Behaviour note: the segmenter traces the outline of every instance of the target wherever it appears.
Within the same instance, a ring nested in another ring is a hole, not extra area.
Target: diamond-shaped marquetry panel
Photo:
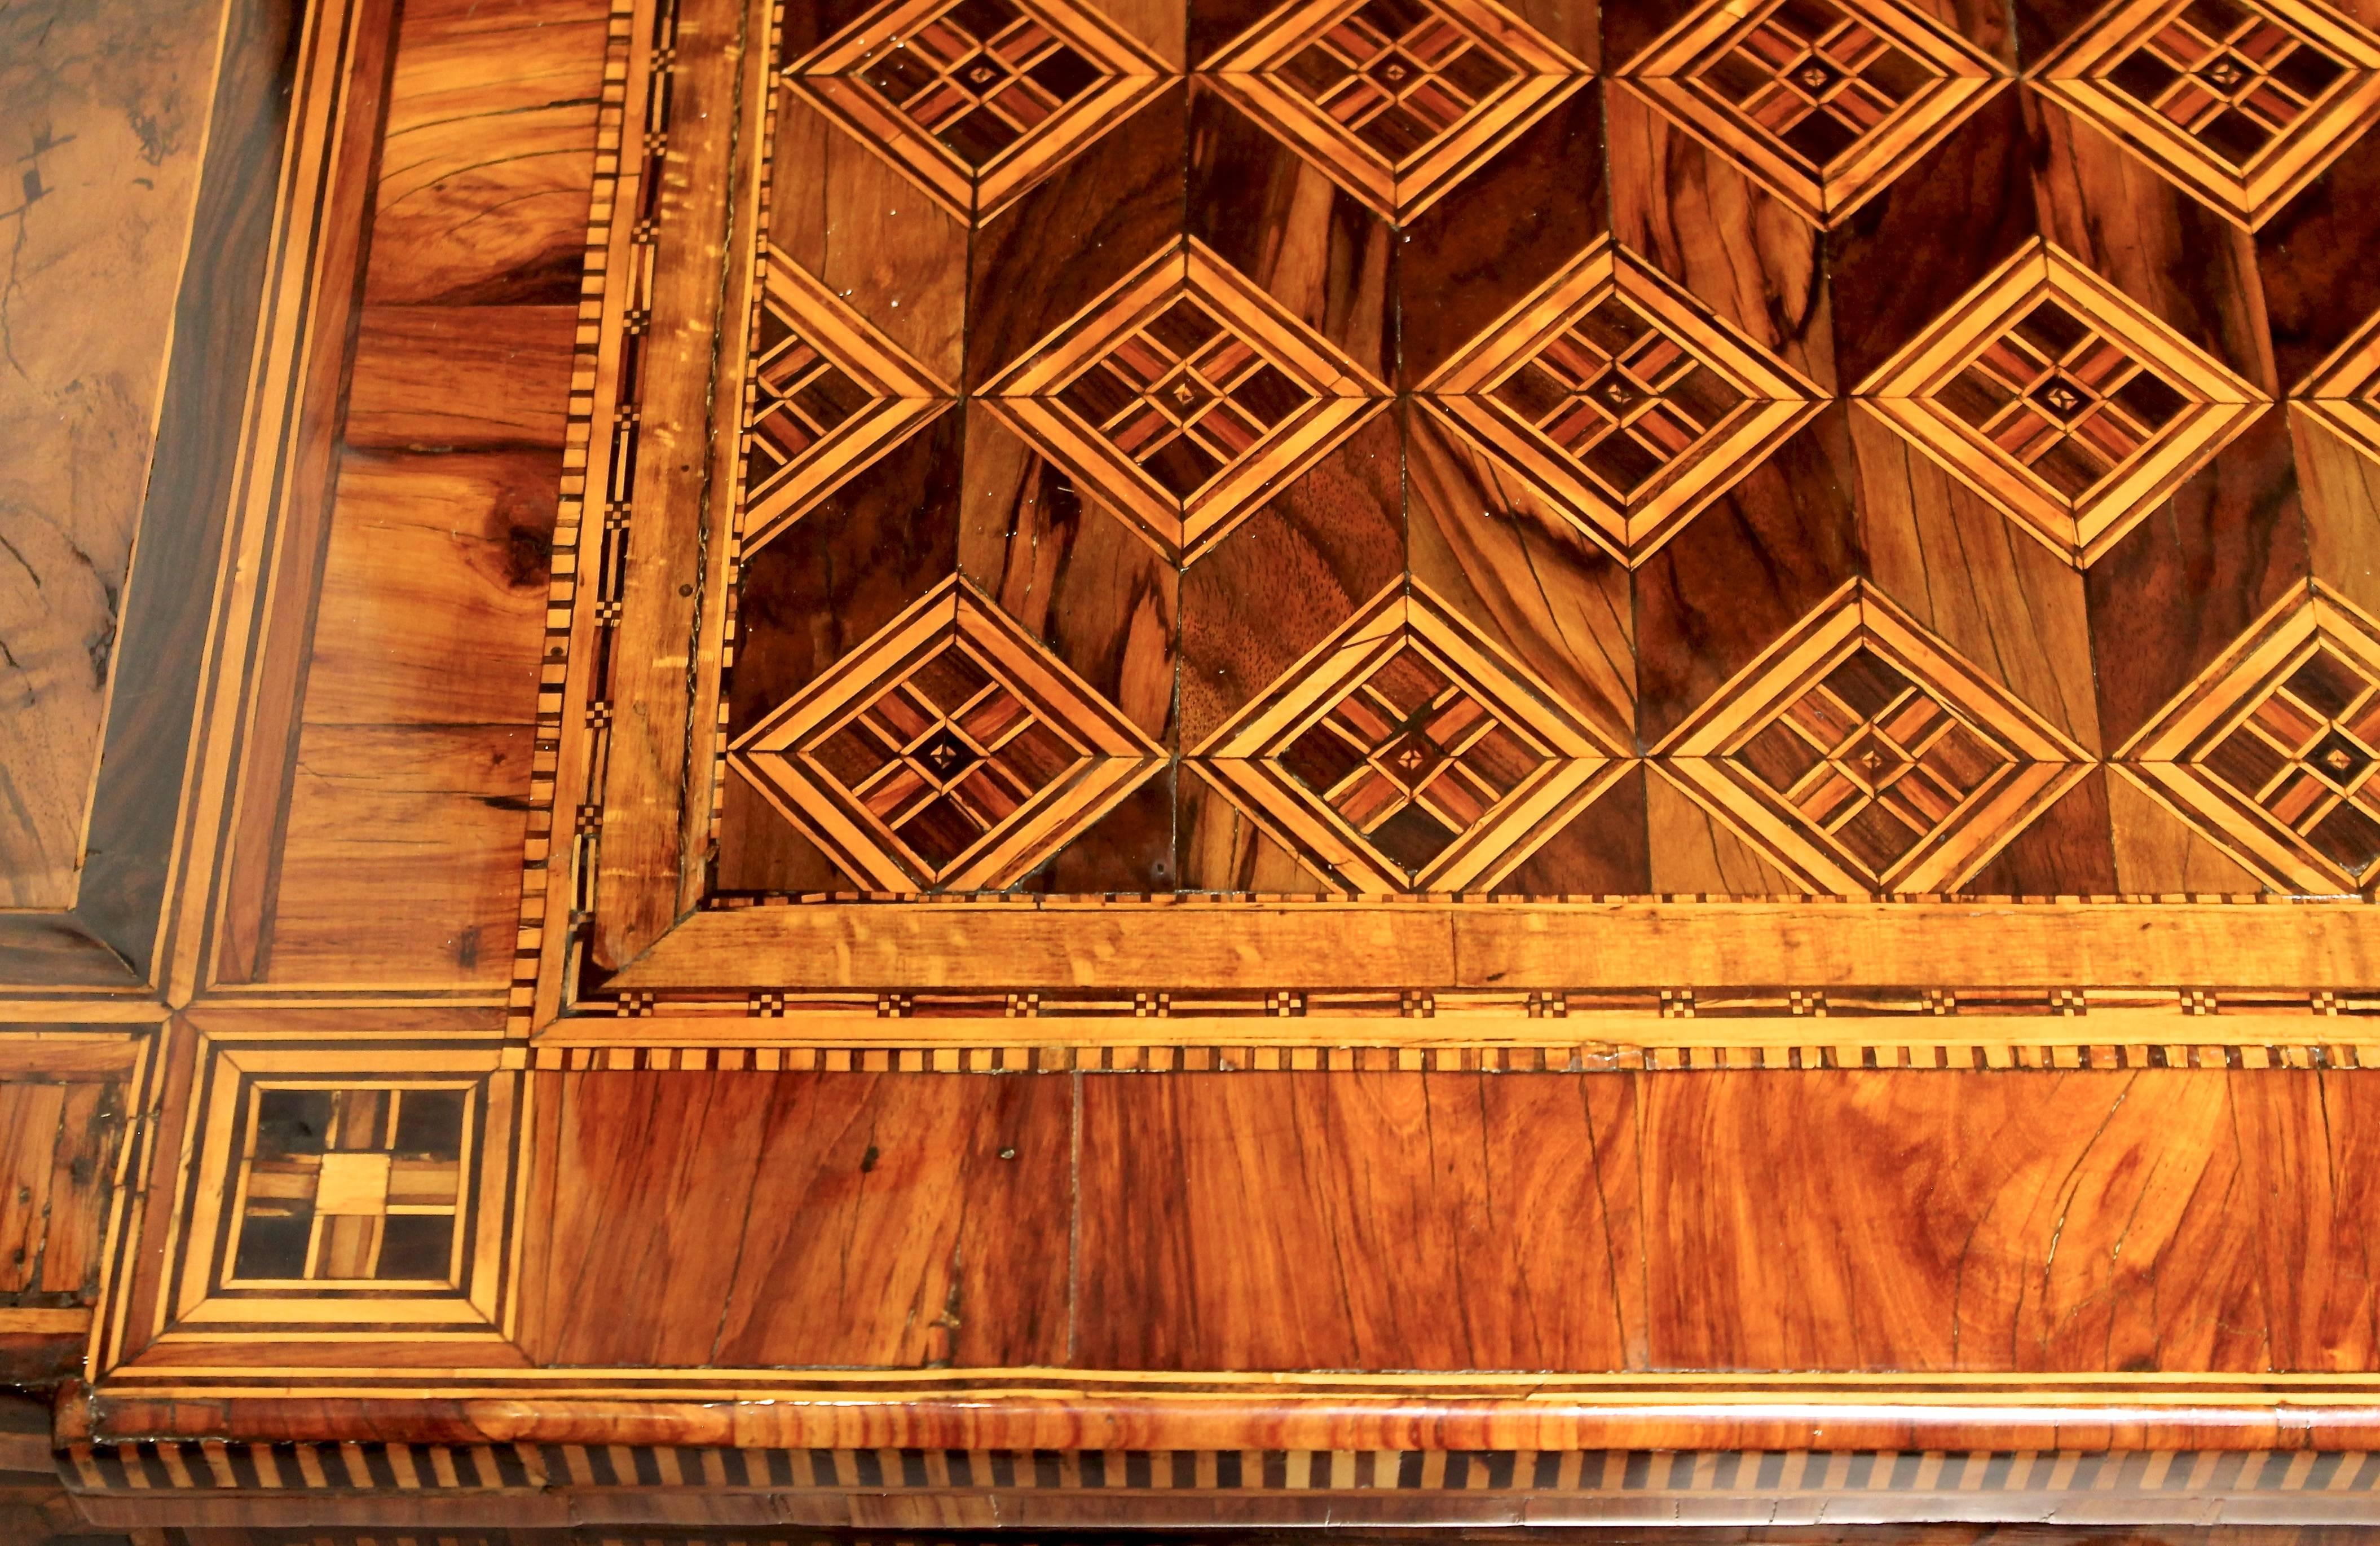
[[[1854,583],[1769,648],[1656,749],[1656,766],[1814,891],[1843,895],[1941,892],[1956,888],[2087,770],[2089,755],[2014,695],[1988,680],[1881,597]]]
[[[742,536],[747,551],[768,541],[873,459],[951,405],[951,391],[806,272],[771,249],[764,253],[763,284],[749,372]]]
[[[1627,250],[1600,242],[1475,340],[1423,387],[1424,402],[1542,491],[1556,509],[1626,562],[1640,562],[1815,414],[1823,404],[1820,390]]]
[[[898,0],[872,11],[788,70],[796,86],[886,153],[953,211],[977,221],[990,216],[1160,90],[1166,66],[1092,8],[1064,0]]]
[[[221,1043],[200,1036],[192,1105],[194,1166],[180,1203],[186,1219],[172,1311],[177,1323],[488,1326],[499,1318],[518,1077],[500,1052],[479,1045],[374,1044],[363,1049]]]
[[[1386,387],[1195,241],[1186,249],[1161,253],[1039,344],[987,387],[988,403],[1023,436],[1099,494],[1168,557],[1194,557],[1342,440],[1381,405]]]
[[[2255,417],[2265,401],[2262,393],[2066,254],[2035,243],[1949,310],[1860,388],[1859,396],[1943,465],[2071,562],[2087,566]]]
[[[1585,78],[1585,66],[1491,0],[1315,0],[1279,11],[1233,42],[1209,63],[1210,79],[1251,115],[1385,215],[1409,220],[1520,133]]]
[[[1238,804],[1326,873],[1357,894],[1478,889],[1492,887],[1620,776],[1624,755],[1527,672],[1420,590],[1408,597],[1400,588],[1382,597],[1209,740],[1193,763]]]
[[[849,873],[875,890],[907,892],[1002,889],[1017,882],[1155,772],[1165,758],[1160,749],[1046,649],[953,580],[938,588],[733,743],[729,762]]]
[[[2321,895],[2366,890],[2380,874],[2380,622],[2320,586],[2289,598],[2214,664],[2119,754],[2118,766],[2280,890]]]
[[[2124,141],[2174,182],[2242,224],[2258,225],[2330,163],[2380,111],[2380,39],[2330,7],[2304,0],[2136,0],[2116,6],[2046,64],[2036,78],[2042,90]]]
[[[1937,143],[1998,85],[1999,66],[1918,9],[1891,0],[1707,0],[1620,72],[1683,127],[1737,160],[1815,223],[1840,222]]]
[[[2292,394],[2297,410],[2315,418],[2375,461],[2380,461],[2380,316],[2375,316],[2344,346]]]

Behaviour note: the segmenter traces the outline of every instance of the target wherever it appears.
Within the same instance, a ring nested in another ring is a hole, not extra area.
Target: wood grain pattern
[[[585,242],[597,88],[607,33],[601,10],[558,15],[432,6],[407,8],[395,30],[384,120],[373,106],[369,249],[315,581],[299,583],[311,645],[288,670],[302,692],[285,771],[266,765],[249,792],[247,862],[261,913],[238,969],[269,981],[495,982],[505,972],[517,876],[551,537],[577,340],[575,267]],[[458,915],[398,923],[353,883],[354,866],[379,861],[389,877],[420,876]]]
[[[2380,34],[2319,0],[1803,0],[1679,5],[1551,0],[323,1],[290,42],[243,8],[219,96],[289,82],[289,118],[237,117],[198,190],[172,358],[158,465],[228,514],[143,519],[183,589],[106,730],[91,841],[104,913],[20,909],[1,921],[0,1373],[88,1383],[56,1408],[57,1472],[107,1527],[480,1528],[469,1510],[651,1528],[1464,1523],[1983,1514],[2165,1519],[2366,1517],[2380,1489],[2380,1351],[2368,1275],[2380,876],[2380,295],[2350,256],[2370,244]]]
[[[535,1258],[521,1338],[540,1361],[565,1364],[1001,1366],[1062,1362],[1069,1335],[1066,1233],[1072,1165],[1070,1093],[1062,1081],[916,1081],[868,1075],[783,1077],[747,1071],[623,1080],[602,1072],[539,1077],[546,1172],[531,1183],[554,1224]]]
[[[60,6],[16,7],[0,26],[0,139],[14,170],[0,214],[10,234],[0,436],[12,449],[0,496],[0,537],[9,553],[0,602],[10,731],[0,763],[0,896],[12,908],[63,910],[75,904],[104,710],[172,340],[173,308],[191,235],[225,6],[197,0],[133,14]],[[113,325],[95,330],[81,301],[96,290],[115,294]]]
[[[2313,1077],[2247,1088],[2196,1075],[2149,1071],[2133,1076],[2071,1075],[2024,1087],[1983,1076],[1851,1076],[1825,1084],[1729,1073],[1694,1080],[1495,1080],[1478,1076],[1217,1077],[1093,1081],[1086,1087],[1085,1149],[1110,1161],[1086,1173],[1082,1325],[1090,1361],[1135,1367],[1779,1368],[1937,1370],[2331,1369],[2360,1364],[2370,1328],[2359,1206],[2329,1182],[2340,1142],[2308,1153],[2263,1135],[2302,1130],[2291,1112],[2361,1096]],[[1132,1220],[1139,1197],[1162,1185],[1181,1201],[1160,1230]],[[1360,1265],[1415,1247],[1394,1289]],[[2230,1214],[2226,1200],[2278,1196],[2290,1204]],[[1500,1286],[1485,1300],[1463,1287],[1482,1277]],[[1779,1271],[1801,1286],[1786,1298],[1771,1292]],[[2310,1167],[2326,1179],[2309,1190],[2289,1182]],[[1885,1136],[1926,1132],[1909,1148]]]

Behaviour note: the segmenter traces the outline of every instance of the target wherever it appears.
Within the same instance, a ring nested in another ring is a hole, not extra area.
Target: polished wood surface
[[[2380,1176],[2380,282],[2364,260],[2380,201],[2380,11],[2313,0],[1648,2],[1645,0],[232,0],[0,18],[0,128],[25,199],[3,292],[0,639],[14,688],[0,772],[0,1370],[46,1403],[0,1422],[0,1506],[21,1529],[210,1541],[772,1530],[2010,1520],[2155,1524],[2209,1546],[2380,1516],[2380,1310],[2368,1267]]]

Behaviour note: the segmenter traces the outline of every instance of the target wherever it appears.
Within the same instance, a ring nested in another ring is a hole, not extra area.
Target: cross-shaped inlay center
[[[1492,389],[1495,398],[1539,429],[1591,472],[1620,500],[1626,500],[1695,448],[1744,401],[1743,393],[1706,366],[1652,318],[1616,293],[1604,299]]]
[[[956,0],[895,36],[860,60],[853,75],[910,125],[978,173],[1014,150],[1048,122],[1106,79],[1109,72],[1033,13],[1009,0]]]
[[[917,756],[938,779],[946,785],[953,782],[981,757],[949,727],[943,726],[919,746]]]
[[[1412,872],[1426,866],[1481,819],[1544,760],[1544,752],[1524,741],[1427,655],[1408,646],[1392,653],[1281,755],[1283,766],[1394,862]]]
[[[1120,339],[1057,394],[1060,399],[1176,498],[1187,499],[1212,483],[1312,400],[1312,393],[1238,335],[1196,298],[1184,296],[1143,327]]]
[[[2255,702],[2232,732],[2202,755],[2208,772],[2264,809],[2350,876],[2361,876],[2380,856],[2380,791],[2372,779],[2380,735],[2380,685],[2345,652],[2318,643],[2285,678]]]
[[[2228,52],[2200,71],[2202,78],[2209,83],[2227,91],[2238,87],[2248,79],[2251,72],[2235,55]]]
[[[2044,297],[1982,349],[1942,392],[1944,406],[1990,440],[2005,454],[2068,499],[2087,495],[2143,454],[2188,404],[2184,395],[2154,369],[2055,297]]]
[[[2192,0],[2119,57],[2106,78],[2116,89],[2227,164],[2245,168],[2345,80],[2349,68],[2316,42],[2283,23],[2279,14],[2228,0]]]

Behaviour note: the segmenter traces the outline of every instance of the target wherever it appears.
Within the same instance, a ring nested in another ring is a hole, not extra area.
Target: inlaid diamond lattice
[[[1247,112],[1385,215],[1409,220],[1517,136],[1587,77],[1584,65],[1491,0],[1313,0],[1275,14],[1227,46],[1208,66],[1210,79]]]
[[[979,221],[995,212],[1160,90],[1166,66],[1091,7],[1064,0],[895,0],[872,11],[787,70],[796,86],[917,178],[923,187],[960,215]]]
[[[988,385],[986,402],[1019,433],[1106,500],[1168,557],[1195,557],[1261,501],[1324,455],[1382,405],[1386,387],[1195,241],[1152,260]]]
[[[1822,407],[1821,391],[1762,346],[1742,335],[1634,255],[1607,240],[1598,243],[1484,332],[1421,388],[1425,404],[1543,491],[1556,509],[1625,562],[1641,562]]]
[[[2036,78],[2039,89],[2124,141],[2171,180],[2241,224],[2258,225],[2327,165],[2380,112],[2380,39],[2338,11],[2309,0],[2132,0],[2115,5],[2044,64]]]
[[[947,581],[733,743],[728,761],[845,870],[877,890],[901,892],[1001,889],[1014,884],[1114,805],[1161,765],[1164,755],[1146,735],[1051,654],[957,580]]]
[[[2118,755],[2118,767],[2278,889],[2312,895],[2362,891],[2380,876],[2380,622],[2318,584],[2288,598],[2204,672]]]
[[[1491,888],[1596,797],[1624,769],[1624,754],[1446,607],[1417,587],[1408,596],[1402,586],[1380,597],[1207,742],[1192,764],[1264,826],[1354,893],[1447,891]]]
[[[1816,224],[1840,221],[1941,139],[2000,84],[2002,66],[1917,9],[1890,0],[1708,0],[1618,72],[1683,127],[1738,161]]]
[[[763,289],[749,376],[741,540],[747,552],[779,533],[869,462],[950,406],[952,393],[919,364],[797,265],[771,248],[763,254]]]
[[[1916,338],[1859,389],[1858,397],[1966,483],[2078,567],[2091,563],[2251,421],[2266,402],[2262,393],[2059,249],[2037,242],[2022,250]]]
[[[1767,650],[1656,748],[1654,765],[1814,891],[1831,894],[1934,893],[1956,888],[2088,770],[2089,754],[2007,690],[1992,682],[1882,596],[1854,581]]]

